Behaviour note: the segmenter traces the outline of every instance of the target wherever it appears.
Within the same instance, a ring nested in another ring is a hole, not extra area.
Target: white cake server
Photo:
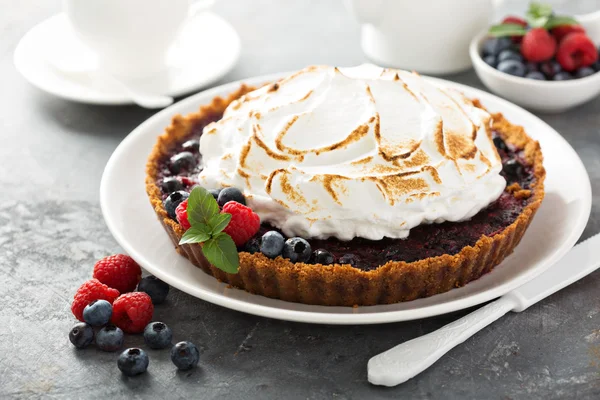
[[[573,248],[559,261],[539,276],[481,308],[433,332],[406,342],[371,358],[368,363],[368,381],[374,385],[395,386],[412,378],[429,367],[450,350],[510,311],[521,312],[539,301],[573,283],[600,267],[600,234],[596,234]]]

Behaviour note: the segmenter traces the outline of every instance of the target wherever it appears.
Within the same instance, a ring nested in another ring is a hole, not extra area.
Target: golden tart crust
[[[523,150],[526,162],[532,167],[534,179],[529,190],[523,190],[517,185],[508,186],[515,197],[530,198],[529,202],[515,221],[501,232],[491,237],[484,235],[472,246],[467,246],[455,255],[444,255],[423,259],[408,263],[403,261],[391,261],[375,269],[366,271],[347,265],[334,264],[330,265],[295,263],[281,257],[270,259],[260,253],[250,254],[246,252],[240,252],[240,265],[238,274],[228,274],[213,266],[203,256],[200,244],[178,244],[184,231],[178,223],[168,217],[163,205],[160,188],[156,184],[161,159],[167,156],[173,146],[187,136],[190,130],[199,121],[220,116],[231,102],[255,88],[243,85],[226,98],[217,97],[209,104],[201,107],[199,111],[186,116],[176,115],[167,129],[158,139],[149,157],[146,168],[146,190],[155,212],[178,252],[204,271],[221,281],[252,293],[287,301],[318,305],[337,306],[362,306],[403,302],[442,293],[477,279],[497,266],[517,246],[543,200],[545,171],[539,143],[528,137],[522,127],[511,124],[500,114],[493,114],[493,129],[499,132],[503,139]],[[479,101],[474,103],[481,108]]]

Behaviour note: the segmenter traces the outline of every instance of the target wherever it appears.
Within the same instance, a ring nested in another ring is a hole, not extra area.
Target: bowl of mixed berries
[[[470,55],[477,75],[490,90],[520,105],[537,111],[554,112],[563,111],[588,101],[600,94],[600,72],[599,49],[594,41],[600,38],[591,38],[586,29],[586,24],[600,24],[600,18],[579,18],[556,14],[550,6],[538,3],[532,3],[524,17],[512,16],[505,17],[500,24],[494,25],[473,39],[470,48]]]

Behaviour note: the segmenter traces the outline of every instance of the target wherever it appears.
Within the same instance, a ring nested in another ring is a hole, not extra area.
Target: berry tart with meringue
[[[539,143],[529,138],[521,127],[510,123],[500,114],[491,114],[476,100],[470,100],[457,91],[435,86],[415,73],[371,66],[350,68],[314,66],[257,89],[244,85],[224,99],[219,97],[188,116],[177,115],[155,145],[147,164],[146,189],[155,212],[180,254],[207,273],[222,281],[255,294],[300,303],[339,306],[388,304],[435,295],[477,279],[497,266],[518,244],[543,200],[545,172]]]

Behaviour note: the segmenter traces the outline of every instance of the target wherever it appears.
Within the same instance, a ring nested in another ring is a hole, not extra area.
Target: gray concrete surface
[[[78,285],[89,277],[95,259],[121,250],[106,228],[99,207],[99,183],[104,165],[121,139],[154,112],[133,107],[98,107],[72,103],[46,95],[23,80],[12,66],[12,53],[20,37],[35,24],[59,10],[59,0],[45,2],[0,0],[0,247],[0,398],[106,399],[110,398],[295,399],[374,399],[397,398],[438,399],[600,399],[600,271],[520,314],[510,314],[458,347],[422,375],[395,389],[371,387],[366,380],[366,362],[371,356],[398,343],[434,330],[463,315],[466,311],[424,320],[375,326],[317,326],[259,318],[222,308],[173,290],[167,303],[156,308],[156,318],[172,326],[176,340],[189,339],[202,346],[202,366],[188,373],[176,372],[165,351],[150,351],[151,362],[148,373],[135,379],[123,378],[116,367],[116,355],[91,349],[76,351],[66,337],[74,320],[69,311],[71,298]],[[244,43],[240,63],[222,82],[276,71],[289,70],[315,63],[350,65],[365,61],[358,46],[358,27],[345,12],[340,1],[266,1],[222,0],[215,8],[238,29]],[[600,229],[600,98],[577,109],[560,115],[541,115],[544,120],[561,132],[582,158],[590,174],[595,192],[593,214],[583,235],[584,239]],[[483,87],[471,71],[449,78],[476,87]],[[141,337],[127,336],[126,346],[141,345]]]

